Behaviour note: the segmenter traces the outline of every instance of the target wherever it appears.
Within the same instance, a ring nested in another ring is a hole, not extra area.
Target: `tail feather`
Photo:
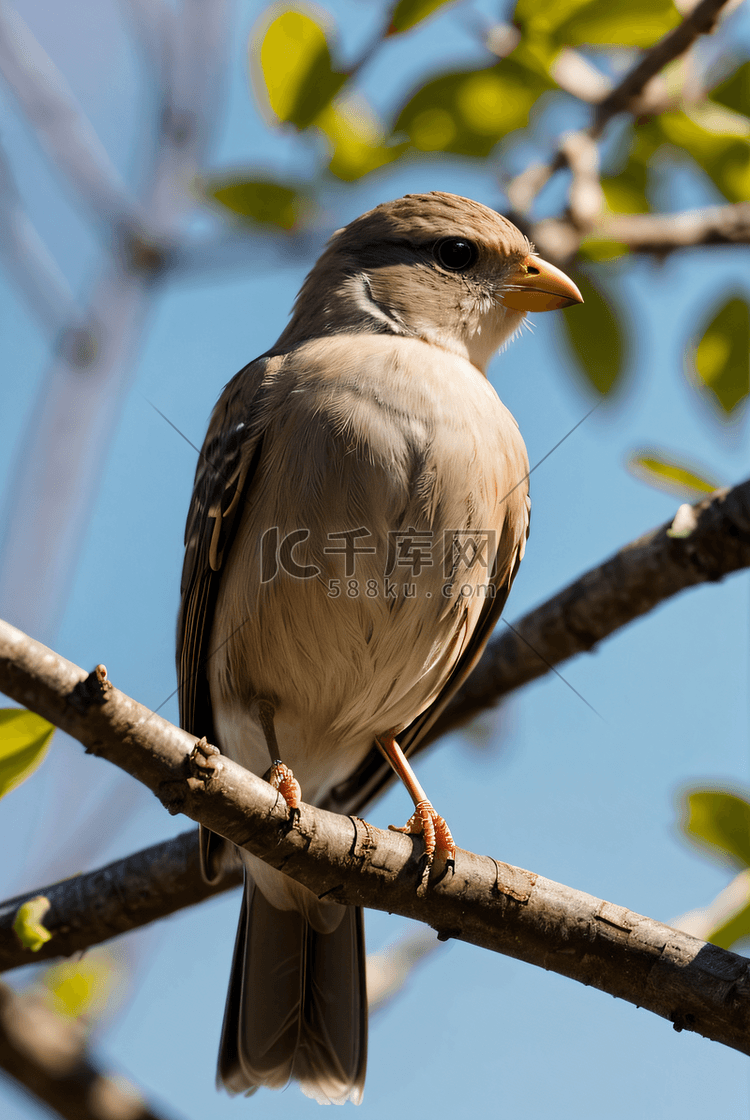
[[[364,1085],[367,1037],[367,1012],[362,911],[348,906],[338,927],[331,933],[318,933],[297,910],[280,911],[269,903],[248,877],[240,916],[220,1048],[217,1080],[231,1093],[253,1093],[260,1085],[281,1089],[294,1078],[305,1094],[323,1103],[360,1102]]]

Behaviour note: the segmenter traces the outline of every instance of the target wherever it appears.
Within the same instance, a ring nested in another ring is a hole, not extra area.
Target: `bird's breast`
[[[432,702],[458,659],[495,584],[493,573],[514,561],[527,528],[526,455],[516,424],[483,376],[466,361],[419,341],[376,336],[354,340],[342,337],[310,343],[287,358],[268,389],[264,404],[264,439],[260,463],[222,579],[211,643],[218,652],[210,669],[214,702],[251,704],[258,695],[274,699],[280,722],[298,725],[311,740],[370,745],[374,735],[409,723]]]

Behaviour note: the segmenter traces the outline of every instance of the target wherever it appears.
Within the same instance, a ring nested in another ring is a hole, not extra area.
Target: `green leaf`
[[[439,9],[452,2],[452,0],[399,0],[392,12],[388,34],[395,34],[405,32],[435,13]]]
[[[401,109],[393,131],[407,133],[414,147],[421,151],[442,151],[485,159],[502,137],[528,124],[529,114],[539,95],[554,84],[510,57],[488,68],[450,73],[428,82]]]
[[[332,174],[344,181],[352,182],[399,158],[408,147],[407,143],[386,143],[384,131],[367,104],[360,99],[349,98],[327,106],[316,118],[315,125],[327,135],[332,144],[332,152],[329,168]]]
[[[614,45],[620,47],[643,48],[651,46],[681,21],[680,15],[671,0],[592,0],[558,25],[554,33],[555,39],[567,45]]]
[[[40,764],[49,746],[55,727],[39,716],[24,709],[13,708],[0,710],[0,797],[5,795],[24,781]]]
[[[694,111],[690,114],[679,111],[662,113],[653,123],[661,133],[663,141],[670,143],[688,153],[713,181],[730,202],[745,201],[750,195],[750,121],[717,106]]]
[[[627,243],[601,238],[597,234],[583,238],[579,246],[579,254],[581,259],[595,262],[608,261],[620,258],[627,255],[630,249]]]
[[[696,789],[685,794],[682,811],[681,828],[687,837],[714,852],[718,852],[742,867],[750,866],[750,802],[734,793],[719,789]]]
[[[51,940],[53,935],[42,923],[45,916],[51,907],[47,898],[43,896],[38,896],[20,906],[14,918],[13,929],[21,945],[33,952],[38,952],[44,944]]]
[[[579,368],[590,385],[600,394],[607,395],[616,387],[620,380],[625,365],[625,338],[620,324],[608,301],[588,275],[577,273],[574,278],[584,298],[584,303],[564,311],[561,317],[568,341],[578,361]]]
[[[293,124],[300,130],[307,128],[318,114],[333,98],[347,79],[347,75],[334,70],[325,30],[303,7],[285,11],[269,24],[262,38],[258,54],[270,108],[279,120]],[[251,68],[256,65],[256,43],[251,44]]]
[[[680,15],[671,0],[518,0],[513,21],[527,34],[534,36],[550,36],[560,45],[615,45],[621,47],[649,47],[680,22]]]
[[[708,325],[695,350],[695,367],[698,377],[714,401],[726,416],[746,399],[750,390],[750,310],[745,299],[736,297],[727,301]]]
[[[750,117],[750,62],[746,62],[729,77],[711,92],[710,99],[736,112]]]
[[[661,490],[665,490],[678,496],[694,500],[716,490],[719,483],[696,471],[693,466],[668,456],[664,452],[649,450],[636,453],[630,457],[627,464],[628,470],[637,478]]]
[[[217,179],[205,179],[202,184],[203,192],[237,215],[251,222],[263,225],[271,225],[290,230],[302,224],[304,216],[311,209],[311,202],[300,189],[268,180],[246,179]]]
[[[650,207],[646,192],[647,184],[647,163],[634,154],[629,158],[625,167],[618,175],[605,177],[600,181],[609,210],[615,213],[644,213],[649,211]]]
[[[544,37],[552,35],[561,24],[574,17],[581,9],[589,6],[591,0],[518,0],[514,13],[513,22],[525,35],[533,37]]]
[[[635,122],[633,129],[630,157],[639,161],[646,166],[656,152],[665,142],[665,137],[659,126],[660,118],[652,118]]]
[[[554,66],[561,52],[560,46],[547,37],[526,37],[521,40],[512,52],[512,61],[514,65],[522,68],[520,72],[526,71],[528,75],[533,75],[537,80],[541,79],[540,92],[550,88],[559,88],[552,75]]]
[[[75,1019],[83,1018],[87,1025],[92,1025],[112,1003],[122,986],[123,976],[122,966],[116,955],[101,947],[88,951],[84,960],[63,961],[46,969],[41,977],[50,997],[49,1001],[56,1012],[64,1018]]]

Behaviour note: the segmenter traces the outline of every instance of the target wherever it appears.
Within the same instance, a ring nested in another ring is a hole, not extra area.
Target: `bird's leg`
[[[375,738],[378,747],[408,791],[415,805],[415,811],[404,827],[388,826],[391,830],[414,835],[422,835],[425,843],[426,875],[420,888],[422,890],[436,853],[452,865],[455,863],[456,846],[446,821],[436,812],[394,736],[391,731]]]
[[[291,769],[284,764],[279,758],[279,752],[274,723],[275,710],[273,704],[266,700],[259,700],[257,706],[258,716],[268,749],[271,762],[271,766],[264,776],[271,786],[278,791],[287,803],[292,817],[298,812],[301,800],[301,788]]]

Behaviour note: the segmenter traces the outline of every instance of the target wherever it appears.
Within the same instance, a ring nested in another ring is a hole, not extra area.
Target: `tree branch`
[[[614,241],[626,245],[632,252],[662,255],[676,250],[703,245],[750,243],[750,202],[741,202],[736,204],[684,211],[679,213],[653,214],[614,215],[599,223],[589,236],[595,241]]]
[[[201,877],[197,829],[191,829],[170,840],[150,847],[98,869],[29,892],[0,904],[0,973],[34,962],[72,955],[163,918],[177,911],[239,886],[243,879],[240,865],[226,869],[220,884],[208,886]],[[28,950],[22,947],[13,929],[13,923],[20,905],[42,894],[51,903],[42,923],[54,936],[30,957]]]
[[[712,31],[722,9],[730,0],[702,0],[676,28],[645,53],[641,59],[598,104],[591,125],[574,136],[593,142],[600,139],[609,121],[618,113],[636,108],[647,84],[671,62],[685,53],[699,37]],[[576,172],[575,160],[571,160],[582,144],[573,142],[570,133],[563,138],[550,162],[529,166],[505,186],[505,192],[515,213],[510,215],[523,226],[523,215],[527,213],[537,195],[556,172],[568,167]],[[589,226],[576,221],[576,214],[569,214],[569,220],[539,225],[530,231],[530,236],[547,255],[561,261],[575,254],[582,235],[588,232]],[[545,238],[554,229],[556,238]]]
[[[128,17],[134,37],[150,68],[160,84],[164,84],[164,71],[175,35],[175,24],[179,17],[176,10],[165,0],[123,0],[124,14]]]
[[[52,1010],[34,992],[18,993],[0,981],[0,1068],[41,1101],[67,1120],[164,1120],[144,1103],[135,1088],[120,1077],[113,1078],[104,1073],[88,1054],[86,1032],[80,1023],[63,1019]]]
[[[394,912],[429,923],[441,939],[456,938],[524,960],[594,986],[666,1017],[676,1028],[694,1031],[750,1054],[750,961],[632,912],[490,858],[458,851],[455,870],[437,879],[420,898],[422,841],[398,833],[380,831],[356,818],[340,816],[304,805],[291,824],[286,806],[269,784],[227,759],[200,748],[191,737],[111,687],[101,669],[89,675],[7,624],[0,622],[0,689],[81,740],[89,751],[107,759],[147,784],[169,810],[195,819],[308,886],[320,897]]]
[[[689,538],[669,537],[670,522],[641,537],[524,617],[491,644],[474,673],[435,726],[427,742],[449,732],[517,688],[546,672],[549,666],[581,652],[688,586],[715,580],[750,563],[750,481],[730,491],[718,491],[693,508],[695,526]],[[200,877],[196,833],[190,832],[94,871],[9,900],[0,906],[0,972],[28,962],[28,953],[19,946],[12,927],[16,910],[25,901],[42,892],[52,905],[44,922],[56,937],[35,956],[36,960],[71,954],[138,927],[240,884],[241,872],[231,869],[219,885],[209,888]],[[341,798],[340,809],[344,812],[376,795],[378,786],[372,781]]]
[[[720,579],[734,571],[750,566],[750,480],[730,490],[718,490],[694,506],[681,506],[691,530],[688,536],[671,536],[671,521],[628,545],[555,595],[491,641],[474,671],[417,746],[416,754],[481,712],[495,705],[501,698],[573,656],[588,651],[615,631],[688,587]],[[352,777],[331,792],[325,807],[341,812],[360,812],[394,777],[377,750],[373,750]]]
[[[664,69],[667,65],[685,53],[698,38],[713,31],[722,9],[729,0],[701,0],[693,10],[684,17],[683,21],[647,52],[641,60],[598,105],[591,129],[592,137],[596,138],[600,136],[611,119],[620,112],[628,110],[633,101],[640,96],[648,82]]]

